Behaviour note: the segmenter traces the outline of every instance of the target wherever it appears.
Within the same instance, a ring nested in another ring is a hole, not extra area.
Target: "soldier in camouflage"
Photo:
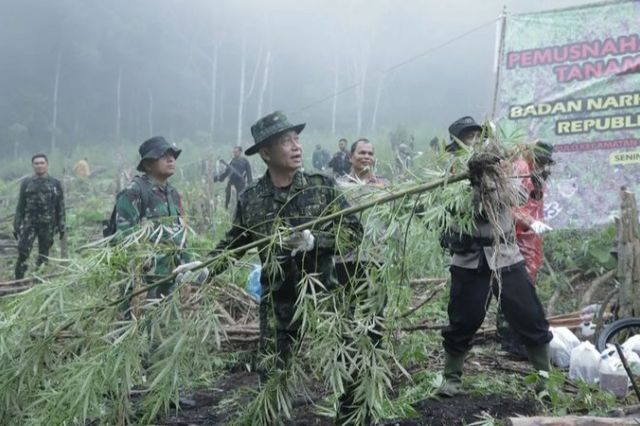
[[[290,228],[304,224],[317,218],[348,207],[348,203],[340,194],[333,178],[317,173],[309,173],[301,170],[302,150],[298,136],[306,124],[291,125],[283,112],[274,112],[256,122],[251,129],[255,144],[244,152],[247,156],[259,153],[268,168],[264,176],[240,194],[232,227],[225,237],[211,254],[216,255],[226,250],[241,247],[251,242],[276,233],[278,227]],[[298,335],[299,321],[293,322],[297,297],[297,284],[302,278],[304,273],[316,273],[323,285],[330,288],[336,284],[334,267],[332,256],[337,252],[337,240],[346,241],[345,250],[357,246],[361,241],[362,227],[358,219],[352,214],[341,219],[340,225],[336,222],[312,227],[287,239],[275,249],[259,248],[259,254],[263,265],[261,277],[263,295],[260,305],[260,348],[263,353],[270,348],[270,338],[275,327],[275,349],[280,363],[286,361],[291,352],[291,345]]]
[[[48,158],[43,154],[37,154],[32,157],[32,165],[35,175],[22,181],[20,188],[19,197],[14,223],[14,236],[18,241],[18,259],[15,266],[15,276],[17,280],[23,278],[27,268],[26,264],[36,236],[38,240],[39,255],[37,261],[38,266],[46,262],[56,233],[63,237],[65,230],[65,213],[63,189],[60,181],[48,175]]]
[[[174,144],[170,144],[162,137],[153,137],[142,144],[139,149],[141,160],[136,170],[144,173],[134,178],[130,185],[118,195],[115,209],[116,228],[121,236],[133,232],[147,221],[151,221],[155,227],[151,238],[162,248],[150,261],[146,269],[145,281],[149,283],[168,275],[179,265],[189,261],[188,253],[184,250],[186,241],[184,218],[184,211],[180,194],[167,180],[175,173],[175,163],[181,152]],[[168,295],[174,287],[174,282],[170,282],[151,289],[147,295],[148,298],[157,298]]]

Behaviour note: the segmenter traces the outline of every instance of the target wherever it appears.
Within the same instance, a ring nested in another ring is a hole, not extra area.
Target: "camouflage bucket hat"
[[[294,130],[296,133],[300,133],[306,125],[306,123],[296,125],[292,125],[284,113],[280,111],[276,111],[258,120],[254,125],[251,126],[251,132],[254,139],[254,145],[249,148],[245,151],[245,155],[249,156],[255,154],[271,138],[290,130]]]
[[[157,136],[149,139],[142,143],[139,148],[139,153],[141,158],[136,170],[142,172],[146,171],[142,163],[146,159],[152,159],[156,160],[160,158],[168,151],[173,151],[176,160],[182,151],[174,144],[170,144],[163,136]]]

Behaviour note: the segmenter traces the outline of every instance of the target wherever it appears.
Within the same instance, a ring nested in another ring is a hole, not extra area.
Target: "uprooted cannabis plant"
[[[191,389],[213,386],[236,358],[230,336],[229,304],[246,303],[240,324],[256,324],[256,307],[243,290],[243,266],[232,261],[229,251],[207,260],[202,242],[193,245],[192,251],[209,265],[228,263],[227,273],[194,287],[183,281],[169,297],[147,300],[144,265],[161,247],[153,242],[151,228],[143,226],[115,245],[106,241],[88,245],[74,255],[63,273],[25,292],[0,300],[0,384],[0,417],[4,424],[84,424],[90,422],[129,424],[148,424],[180,406],[180,395]],[[411,180],[364,194],[357,188],[345,188],[345,196],[355,202],[349,213],[358,213],[366,233],[357,255],[370,266],[351,277],[350,285],[330,286],[308,273],[298,284],[294,319],[302,324],[294,354],[285,365],[277,362],[274,352],[258,355],[253,368],[264,368],[271,372],[252,400],[234,419],[238,424],[275,424],[291,416],[293,400],[303,397],[332,412],[346,390],[350,396],[349,421],[361,425],[400,413],[387,409],[391,404],[390,390],[399,376],[408,376],[399,357],[404,337],[400,329],[409,321],[405,314],[414,296],[409,279],[443,274],[446,266],[439,242],[440,236],[455,220],[462,230],[469,230],[477,210],[465,175],[455,175],[434,160]],[[304,229],[279,230],[259,241],[241,249],[275,250],[287,233]],[[490,221],[499,202],[489,195],[479,200]],[[453,161],[459,171],[466,168],[469,152]],[[342,249],[339,237],[337,262],[354,255]],[[344,211],[321,217],[317,221],[338,221]],[[131,318],[122,317],[122,303],[133,305]],[[490,184],[506,185],[507,175],[502,172]],[[309,390],[310,383],[325,390],[318,395]]]

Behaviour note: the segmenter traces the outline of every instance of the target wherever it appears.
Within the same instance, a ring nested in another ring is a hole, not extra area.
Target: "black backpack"
[[[116,201],[113,208],[109,219],[102,221],[103,228],[102,233],[104,238],[114,235],[117,231],[117,212],[116,210],[117,206],[117,202],[127,189],[122,189],[124,190],[119,191],[115,199]],[[148,192],[143,190],[142,192],[141,207],[141,218],[143,217],[147,203],[145,200],[145,194]],[[140,176],[135,176],[132,181],[135,182],[142,188],[144,188],[144,183]]]

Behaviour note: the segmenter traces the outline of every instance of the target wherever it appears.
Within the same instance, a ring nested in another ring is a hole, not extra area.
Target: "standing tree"
[[[58,111],[58,101],[59,87],[60,73],[62,54],[60,50],[57,57],[55,76],[54,80],[53,99],[52,117],[51,128],[51,143],[50,148],[52,153],[55,151],[56,147],[57,121]]]
[[[8,130],[10,140],[13,142],[14,152],[14,159],[18,159],[18,154],[19,146],[25,143],[27,139],[28,135],[28,128],[24,125],[20,123],[13,123],[9,128],[9,132]]]

